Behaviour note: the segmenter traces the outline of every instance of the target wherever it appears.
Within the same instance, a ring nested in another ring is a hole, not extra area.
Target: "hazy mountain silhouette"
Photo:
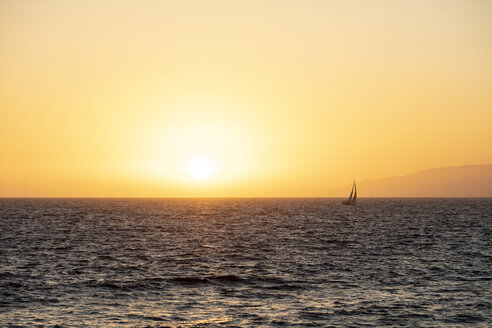
[[[390,177],[381,179],[362,181],[357,183],[359,195],[361,197],[492,197],[492,165],[466,165],[468,166],[438,168],[430,169],[403,176]],[[340,196],[346,194],[347,198],[351,187],[348,183],[347,186],[333,190],[332,195]]]

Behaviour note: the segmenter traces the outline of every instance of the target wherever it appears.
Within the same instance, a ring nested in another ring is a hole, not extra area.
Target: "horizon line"
[[[0,196],[0,199],[76,199],[344,199],[348,197],[344,196],[161,196],[140,196],[142,197],[134,196],[49,196],[45,197],[35,196],[9,197]],[[483,199],[488,198],[492,199],[492,196],[373,196],[369,197],[358,197],[358,199],[476,199],[480,198]]]

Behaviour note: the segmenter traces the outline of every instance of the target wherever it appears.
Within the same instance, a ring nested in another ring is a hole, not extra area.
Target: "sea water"
[[[265,327],[450,327],[490,327],[492,323],[492,199],[361,199],[356,207],[342,205],[340,199],[0,199],[0,327]]]

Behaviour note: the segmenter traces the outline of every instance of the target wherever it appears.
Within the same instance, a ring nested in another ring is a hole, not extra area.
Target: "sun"
[[[196,157],[189,160],[187,167],[188,172],[194,179],[199,180],[205,180],[209,178],[213,174],[215,170],[215,166],[213,162],[207,157]]]

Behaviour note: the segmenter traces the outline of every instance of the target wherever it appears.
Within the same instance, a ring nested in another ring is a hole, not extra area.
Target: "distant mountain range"
[[[360,197],[492,197],[492,165],[466,165],[468,166],[438,168],[430,169],[406,175],[373,180],[361,181],[357,181],[358,193]],[[347,186],[333,190],[332,195],[348,195],[352,186],[348,184]]]

